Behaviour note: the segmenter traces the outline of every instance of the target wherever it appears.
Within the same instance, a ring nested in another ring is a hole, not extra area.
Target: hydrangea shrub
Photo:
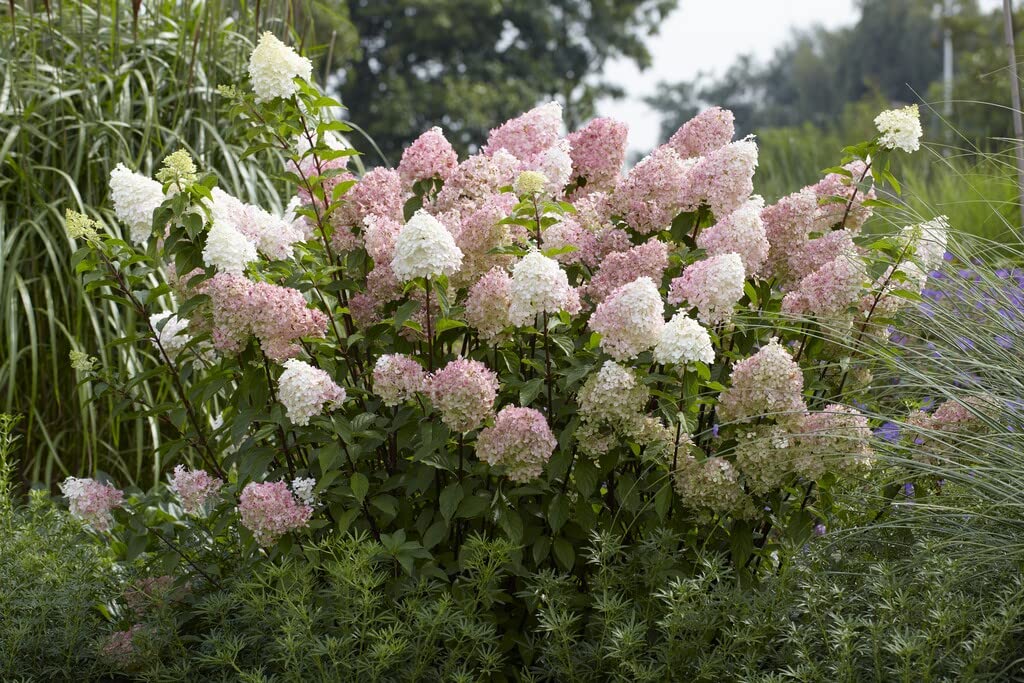
[[[742,574],[780,538],[800,544],[824,518],[830,488],[839,477],[858,478],[871,462],[869,421],[851,405],[850,357],[863,337],[885,338],[885,321],[922,290],[943,226],[934,222],[901,238],[879,240],[861,233],[884,186],[899,187],[889,168],[892,149],[915,150],[920,134],[907,110],[880,116],[880,136],[847,149],[847,158],[820,181],[768,206],[754,193],[757,142],[734,139],[732,113],[715,107],[699,115],[625,174],[626,127],[602,118],[566,136],[558,103],[545,104],[495,128],[478,153],[460,161],[439,127],[427,131],[407,148],[397,169],[349,170],[348,127],[333,115],[339,105],[309,84],[310,63],[268,34],[252,54],[250,89],[223,88],[233,115],[245,121],[251,157],[274,148],[289,160],[279,171],[293,198],[282,216],[228,195],[183,152],[170,155],[154,181],[120,167],[111,175],[113,209],[128,240],[84,215],[68,212],[69,234],[82,243],[75,262],[92,291],[123,303],[143,326],[125,331],[126,343],[149,343],[155,366],[132,378],[79,358],[80,373],[156,420],[167,437],[164,460],[174,466],[171,507],[76,480],[65,487],[74,507],[99,532],[121,527],[129,554],[156,550],[187,558],[162,536],[179,532],[235,534],[258,553],[287,553],[294,541],[358,527],[377,538],[406,573],[448,577],[459,568],[460,549],[471,534],[500,537],[515,544],[514,562],[531,570],[551,564],[580,571],[580,549],[594,531],[641,534],[660,526],[681,532],[694,547],[721,549]],[[155,406],[143,401],[137,385],[156,372],[169,373],[176,394]]]

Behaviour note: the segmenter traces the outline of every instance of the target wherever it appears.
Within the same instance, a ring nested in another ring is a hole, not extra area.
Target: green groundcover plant
[[[559,105],[545,104],[495,128],[479,152],[460,162],[439,128],[427,131],[406,150],[398,167],[352,174],[338,104],[310,85],[311,63],[267,33],[250,56],[250,88],[222,87],[251,157],[287,158],[278,175],[296,189],[285,213],[273,213],[230,196],[183,151],[170,154],[153,180],[120,165],[111,174],[112,207],[126,232],[69,210],[68,233],[81,244],[74,261],[89,291],[127,308],[143,324],[116,342],[145,350],[151,364],[128,368],[105,367],[83,352],[71,357],[85,391],[157,424],[162,461],[176,464],[166,487],[124,492],[101,475],[62,483],[71,510],[124,561],[144,560],[171,589],[201,594],[253,569],[295,583],[312,591],[341,589],[304,564],[323,551],[387,558],[386,569],[365,570],[371,588],[377,571],[460,602],[457,586],[472,577],[472,604],[488,610],[501,601],[500,619],[478,619],[470,609],[463,635],[446,632],[445,641],[494,636],[450,662],[494,675],[534,658],[529,586],[547,571],[587,586],[600,578],[593,548],[672,538],[674,571],[689,577],[713,556],[743,585],[779,574],[833,511],[837,493],[873,496],[871,420],[854,402],[870,399],[872,349],[891,347],[889,325],[922,296],[930,270],[941,263],[948,239],[942,218],[871,236],[860,230],[876,208],[888,206],[877,193],[901,189],[890,164],[897,153],[917,150],[921,132],[916,106],[881,113],[875,139],[846,148],[842,166],[768,207],[752,191],[758,148],[752,139],[733,141],[733,115],[716,107],[698,115],[623,177],[626,127],[603,118],[563,137]],[[403,654],[399,636],[362,643],[378,658],[371,677],[383,677]],[[126,657],[145,650],[146,628],[126,611],[118,646]],[[952,399],[933,418],[951,434],[966,428]],[[144,388],[157,378],[169,380],[174,394],[154,399]],[[413,602],[389,614],[398,633]],[[274,656],[298,658],[305,645]]]

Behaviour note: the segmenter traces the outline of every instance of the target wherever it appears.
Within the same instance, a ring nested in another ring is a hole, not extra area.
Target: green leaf
[[[548,521],[553,531],[556,532],[560,530],[568,520],[570,515],[570,502],[566,495],[559,493],[552,499],[548,509]]]
[[[356,472],[351,476],[350,484],[353,494],[358,502],[362,504],[369,490],[369,482],[366,476],[360,472]]]
[[[520,406],[528,407],[538,395],[543,387],[544,379],[539,377],[530,380],[524,384],[520,390]]]
[[[554,554],[557,561],[560,566],[567,571],[572,569],[575,563],[575,551],[573,545],[567,540],[562,537],[555,539],[553,546]]]
[[[589,497],[596,491],[599,481],[600,474],[597,468],[590,461],[580,457],[575,466],[573,475],[576,486],[576,490],[584,497]]]
[[[452,483],[445,488],[440,495],[440,508],[442,515],[447,522],[450,522],[465,494],[460,483]]]
[[[430,549],[437,545],[440,541],[444,539],[448,532],[448,524],[442,520],[437,520],[429,527],[423,536],[422,541],[424,548]]]
[[[551,541],[549,537],[545,536],[541,536],[534,543],[532,551],[534,562],[539,565],[547,557],[550,552],[551,546]]]

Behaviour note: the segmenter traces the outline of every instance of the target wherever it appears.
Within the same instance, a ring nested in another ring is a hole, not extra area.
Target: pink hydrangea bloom
[[[481,339],[487,341],[496,339],[511,322],[509,315],[511,303],[511,278],[502,268],[492,268],[470,288],[465,306],[465,315],[467,323],[476,329]]]
[[[806,412],[802,394],[804,381],[801,369],[788,352],[774,338],[754,355],[735,364],[730,377],[732,385],[720,395],[719,414],[722,420],[743,422],[760,417],[774,418],[777,424],[788,424],[801,421]]]
[[[735,117],[731,111],[712,106],[685,123],[672,135],[668,143],[683,159],[706,156],[729,143],[735,134],[734,123]]]
[[[350,298],[348,307],[351,316],[357,328],[364,329],[375,324],[381,320],[378,310],[379,302],[371,295],[364,293],[359,293],[354,295]]]
[[[655,283],[649,277],[641,277],[616,289],[598,305],[589,322],[590,328],[601,335],[600,347],[612,357],[620,361],[636,357],[639,353],[651,349],[658,343],[664,323],[664,303]]]
[[[93,527],[96,531],[103,532],[109,531],[113,524],[112,510],[122,505],[125,496],[122,491],[107,483],[101,483],[90,478],[81,478],[69,477],[60,484],[61,491],[68,500],[70,511],[73,515],[80,518]]]
[[[280,362],[297,354],[300,348],[297,342],[301,338],[323,336],[327,321],[326,316],[318,310],[309,308],[301,293],[297,290],[261,282],[253,282],[243,277],[219,273],[196,288],[197,293],[209,295],[212,301],[212,335],[215,348],[227,352],[238,352],[252,334],[257,337],[265,354],[272,360]]]
[[[724,217],[738,208],[748,200],[753,191],[753,177],[758,161],[757,144],[750,138],[730,143],[712,152],[692,165],[686,173],[679,202],[684,210],[694,210],[703,204],[707,205],[716,218]]]
[[[549,102],[508,121],[497,128],[491,130],[484,151],[487,155],[491,156],[503,149],[521,161],[527,161],[555,145],[558,139],[562,124],[562,108],[557,102]]]
[[[106,640],[101,649],[101,654],[121,666],[130,666],[137,654],[134,642],[135,636],[144,628],[142,624],[135,624],[130,629],[113,632]]]
[[[404,151],[398,167],[398,173],[406,190],[411,191],[412,186],[418,181],[437,177],[446,181],[458,165],[458,155],[439,127],[435,127],[423,133],[408,147]]]
[[[600,261],[598,254],[598,240],[597,235],[581,225],[574,215],[565,215],[559,222],[545,229],[542,235],[542,246],[545,250],[558,249],[570,246],[575,250],[555,255],[554,258],[561,263],[566,264],[584,263],[590,267],[596,266]]]
[[[251,532],[256,540],[261,546],[268,547],[272,545],[285,533],[305,527],[311,518],[313,511],[312,507],[300,503],[284,481],[257,483],[253,482],[246,485],[242,492],[238,508],[242,525]]]
[[[873,213],[872,207],[863,205],[865,201],[876,197],[873,186],[866,194],[859,189],[854,196],[854,187],[861,179],[870,180],[871,176],[863,161],[855,161],[844,166],[850,173],[850,177],[837,173],[830,173],[811,188],[817,196],[819,204],[815,230],[819,232],[826,232],[841,222],[846,213],[845,229],[857,232]],[[847,214],[847,204],[851,205]],[[853,202],[849,203],[852,196]]]
[[[698,316],[701,321],[709,325],[731,320],[734,306],[744,295],[745,273],[741,257],[734,253],[716,255],[692,264],[685,269],[681,276],[671,281],[668,297],[669,303],[678,304],[686,302],[698,309]]]
[[[476,452],[480,459],[492,466],[500,466],[504,468],[507,477],[513,481],[525,483],[539,477],[558,444],[543,414],[531,408],[507,406],[497,413],[494,426],[483,429],[477,439]]]
[[[849,307],[858,302],[867,274],[863,261],[853,249],[839,255],[802,279],[796,289],[786,294],[781,308],[784,312],[792,314],[805,314],[828,317],[846,313]]]
[[[809,187],[782,198],[774,205],[762,209],[761,216],[770,247],[767,261],[764,271],[764,276],[774,276],[784,282],[791,281],[792,277],[789,272],[790,257],[801,252],[807,242],[809,233],[814,229],[814,222],[818,212],[817,196]]]
[[[418,362],[407,356],[400,354],[389,354],[380,357],[376,362],[373,372],[373,385],[374,393],[381,398],[384,404],[388,406],[396,406],[415,397],[417,393],[425,390],[426,384],[426,374]]]
[[[618,181],[625,158],[628,129],[626,124],[610,118],[596,118],[584,127],[568,136],[573,164],[572,179],[584,178],[586,182],[581,191],[588,193],[598,190],[613,190]]]
[[[476,206],[454,221],[456,225],[456,243],[464,255],[463,265],[456,279],[458,285],[468,284],[495,266],[509,266],[513,258],[508,255],[488,253],[494,249],[511,244],[512,236],[509,225],[499,222],[509,216],[516,202],[514,195],[509,192],[488,196]]]
[[[403,289],[401,285],[390,266],[390,261],[376,264],[366,276],[366,292],[374,301],[376,307],[401,298]],[[350,299],[350,310],[352,305]]]
[[[686,164],[671,147],[663,146],[658,148],[631,169],[615,189],[612,198],[616,213],[632,228],[640,234],[649,234],[669,228],[673,220],[682,208],[682,189],[688,177]]]
[[[402,227],[401,222],[392,218],[372,214],[364,219],[364,245],[367,253],[376,264],[389,264],[394,255],[395,244]]]
[[[745,271],[750,276],[756,276],[760,271],[768,256],[769,244],[762,219],[760,214],[763,207],[763,198],[756,196],[743,203],[740,207],[700,233],[697,239],[697,245],[707,251],[708,255],[715,255],[729,253],[738,253],[742,259]]]
[[[338,228],[362,227],[367,216],[378,216],[397,221],[403,221],[403,191],[400,177],[396,169],[376,168],[366,173],[343,197],[345,203],[331,215],[331,222]]]
[[[471,209],[490,196],[498,193],[502,187],[511,186],[519,170],[520,162],[513,156],[502,149],[492,154],[480,154],[469,157],[458,166],[444,186],[430,209],[435,215],[457,207]]]
[[[208,500],[217,495],[224,482],[218,478],[213,477],[204,470],[188,470],[182,465],[177,465],[174,469],[170,482],[171,488],[178,496],[186,513],[196,515],[201,514]]]
[[[586,287],[586,295],[595,302],[601,302],[614,290],[640,277],[649,278],[658,286],[668,266],[668,245],[657,239],[651,239],[627,250],[606,255],[599,268]]]
[[[442,369],[427,377],[427,390],[434,405],[440,413],[442,421],[455,432],[468,432],[480,426],[493,412],[493,406],[499,387],[497,374],[478,361],[460,358],[450,362]]]

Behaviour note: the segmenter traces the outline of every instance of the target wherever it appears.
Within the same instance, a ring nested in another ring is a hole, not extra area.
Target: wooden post
[[[1015,142],[1015,150],[1018,175],[1018,200],[1021,217],[1021,228],[1024,228],[1024,125],[1022,121],[1020,90],[1014,42],[1013,14],[1011,0],[1003,0],[1005,37],[1011,85],[1011,101]]]

